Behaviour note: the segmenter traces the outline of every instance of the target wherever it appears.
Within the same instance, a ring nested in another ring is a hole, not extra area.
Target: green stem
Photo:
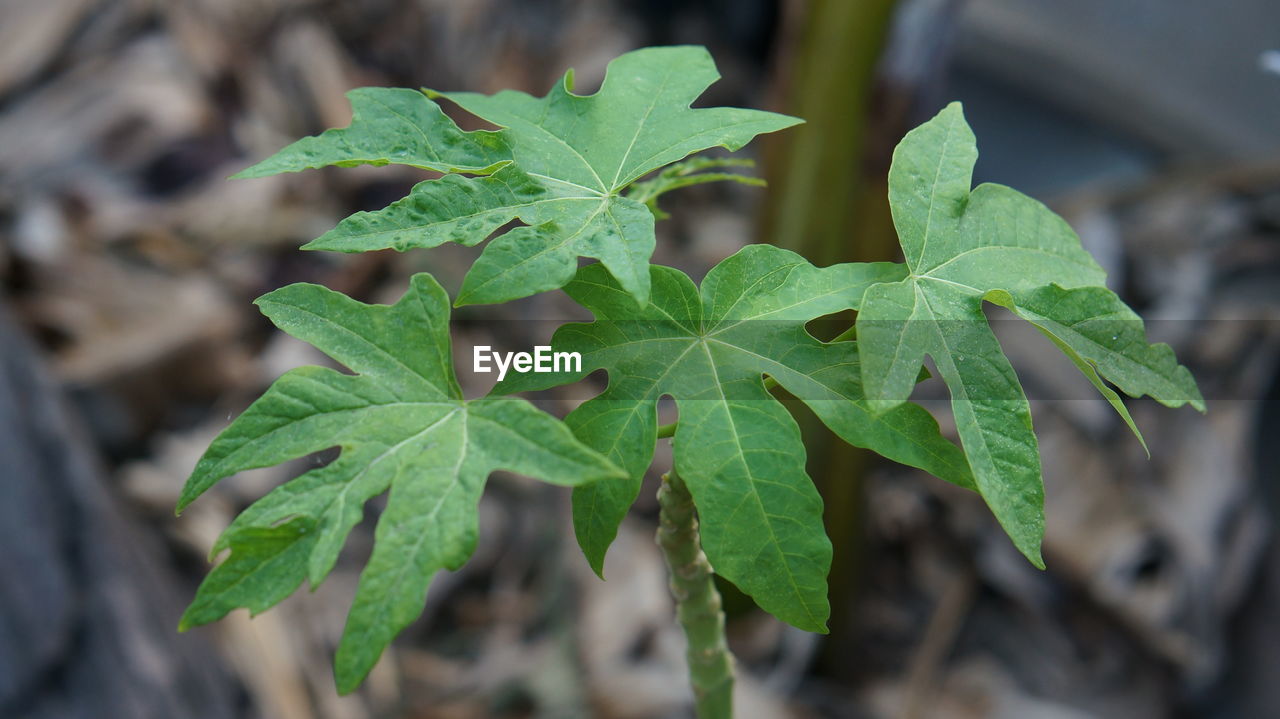
[[[657,541],[662,550],[671,574],[670,587],[677,604],[677,618],[684,630],[688,642],[687,657],[698,719],[732,719],[733,661],[726,642],[721,598],[714,584],[713,571],[701,547],[693,500],[686,485],[673,470],[665,475],[657,495],[660,506],[660,518]]]

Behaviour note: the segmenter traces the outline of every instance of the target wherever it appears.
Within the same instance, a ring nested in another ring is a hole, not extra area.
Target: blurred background
[[[344,91],[363,84],[542,93],[570,66],[589,91],[614,55],[649,44],[706,44],[724,76],[703,101],[792,112],[809,123],[748,147],[770,188],[707,184],[667,196],[656,261],[700,274],[744,243],[774,241],[819,262],[897,259],[884,191],[890,152],[902,134],[954,98],[963,101],[982,153],[976,179],[1003,182],[1043,199],[1069,219],[1158,340],[1172,343],[1211,401],[1209,414],[1129,403],[1153,450],[1150,461],[1104,403],[1084,398],[1049,343],[1004,325],[1007,347],[1034,403],[1048,490],[1047,572],[1036,571],[1017,555],[976,496],[832,442],[820,425],[801,416],[835,549],[832,634],[821,638],[784,627],[725,587],[740,675],[740,717],[1254,718],[1280,716],[1280,547],[1274,538],[1280,487],[1280,9],[1274,1],[1038,0],[0,0],[0,717],[8,718],[673,718],[689,716],[682,644],[653,537],[656,506],[647,488],[610,553],[606,583],[592,576],[571,538],[566,491],[495,476],[482,504],[480,547],[468,566],[434,581],[423,617],[404,634],[356,695],[335,696],[330,661],[373,529],[363,524],[329,581],[250,621],[244,613],[180,636],[176,619],[208,567],[204,553],[238,510],[300,469],[295,464],[226,480],[177,520],[171,512],[181,484],[210,439],[285,369],[326,359],[272,330],[250,300],[289,281],[315,281],[370,302],[397,298],[412,271],[429,270],[455,290],[475,248],[343,256],[295,251],[350,212],[388,205],[423,175],[401,167],[335,169],[230,183],[223,178],[299,137],[350,121]],[[547,338],[550,327],[531,322],[492,338],[492,321],[576,315],[558,292],[494,308],[466,308],[453,329],[457,352],[477,341],[515,350]],[[542,405],[562,414],[574,400],[549,393]],[[470,397],[487,388],[462,373]]]

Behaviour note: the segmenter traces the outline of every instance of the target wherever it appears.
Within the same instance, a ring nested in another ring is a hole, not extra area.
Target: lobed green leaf
[[[656,405],[661,396],[674,396],[681,417],[674,436],[676,469],[696,500],[705,550],[714,568],[778,617],[806,630],[823,631],[828,612],[825,581],[831,550],[823,529],[821,500],[804,470],[805,454],[797,423],[764,386],[766,374],[811,407],[842,438],[971,488],[974,484],[961,451],[939,435],[938,426],[924,409],[911,403],[877,417],[863,400],[855,342],[821,343],[804,330],[806,321],[858,306],[867,286],[903,277],[906,269],[893,263],[849,264],[817,269],[795,253],[765,245],[749,246],[715,266],[699,288],[677,269],[653,266],[651,300],[641,307],[599,266],[584,267],[564,290],[595,315],[594,323],[565,325],[553,336],[553,349],[582,353],[582,372],[509,377],[494,391],[507,392],[544,388],[573,381],[600,367],[609,371],[609,387],[565,418],[575,434],[631,473],[631,485],[601,483],[574,490],[574,522],[580,545],[597,572],[652,458],[656,433]]]
[[[393,306],[367,305],[315,285],[296,284],[268,294],[257,303],[279,328],[312,344],[356,373],[351,375],[318,366],[289,371],[218,436],[196,466],[181,495],[179,511],[222,478],[250,468],[269,466],[335,446],[342,451],[332,463],[306,472],[269,493],[240,514],[215,545],[214,553],[230,548],[230,555],[209,574],[182,621],[182,628],[210,622],[241,606],[256,613],[285,598],[305,579],[318,586],[332,568],[350,530],[362,519],[364,503],[389,489],[388,505],[377,522],[374,549],[361,577],[337,654],[335,670],[339,690],[346,693],[357,686],[392,639],[421,612],[431,575],[441,569],[457,569],[475,549],[478,504],[487,476],[497,468],[528,475],[556,484],[576,486],[603,479],[621,481],[627,475],[577,439],[565,425],[520,399],[463,400],[450,358],[448,296],[430,275],[418,274],[402,299]]]
[[[951,104],[930,121],[908,134],[896,149],[889,179],[890,204],[908,269],[905,278],[868,287],[857,320],[862,377],[871,406],[880,411],[898,406],[909,396],[926,355],[931,356],[950,391],[958,430],[979,491],[1015,544],[1036,566],[1044,566],[1039,552],[1044,530],[1043,493],[1039,455],[1028,402],[1018,379],[985,319],[983,301],[998,303],[1036,325],[1059,346],[1137,433],[1134,422],[1108,380],[1131,396],[1150,395],[1171,407],[1188,403],[1203,410],[1203,401],[1188,370],[1178,365],[1167,345],[1148,346],[1140,319],[1105,285],[1105,275],[1066,223],[1040,203],[1007,187],[989,184],[970,189],[977,144],[958,104]]]
[[[364,88],[350,93],[355,117],[350,127],[301,140],[236,176],[253,177],[320,166],[400,163],[457,174],[418,184],[408,196],[379,211],[356,213],[305,248],[350,252],[437,246],[448,241],[474,246],[514,219],[524,224],[490,241],[465,279],[456,304],[497,303],[560,287],[572,279],[580,256],[598,259],[639,303],[646,300],[649,290],[648,262],[655,245],[654,212],[625,193],[633,182],[666,165],[714,145],[736,151],[757,135],[794,125],[800,120],[777,114],[740,108],[690,108],[690,104],[719,76],[707,51],[698,47],[661,47],[633,51],[611,61],[599,92],[585,96],[572,93],[572,71],[543,98],[509,90],[492,95]],[[504,128],[499,132],[462,132],[429,97],[446,97],[471,113]],[[719,174],[664,179],[658,193],[688,184],[737,176]]]

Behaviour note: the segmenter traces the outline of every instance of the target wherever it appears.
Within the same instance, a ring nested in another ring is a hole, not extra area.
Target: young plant
[[[649,264],[659,195],[682,186],[716,180],[758,181],[718,170],[742,161],[687,156],[715,145],[736,150],[756,135],[794,125],[796,119],[754,110],[688,107],[718,75],[701,47],[636,50],[612,61],[599,93],[574,95],[571,73],[543,99],[508,90],[492,96],[374,88],[352,91],[353,124],[299,141],[238,176],[251,177],[329,165],[402,164],[445,172],[381,211],[355,214],[305,247],[349,252],[478,243],[515,218],[524,223],[489,242],[464,280],[455,305],[500,302],[559,287],[594,314],[595,322],[562,325],[550,341],[556,352],[577,352],[583,363],[571,371],[509,374],[487,399],[464,400],[452,372],[447,296],[431,276],[419,273],[394,306],[368,306],[314,285],[292,285],[257,300],[278,327],[310,343],[356,374],[309,367],[286,373],[215,440],[184,487],[179,510],[223,477],[337,446],[339,458],[286,483],[244,510],[212,548],[231,552],[204,580],[181,628],[212,622],[238,606],[261,612],[309,580],[313,588],[325,578],[368,499],[390,490],[335,660],[338,691],[356,688],[391,640],[421,612],[432,573],[461,566],[475,546],[478,498],[488,473],[501,468],[573,487],[573,527],[596,573],[652,462],[656,441],[672,438],[675,463],[662,478],[658,539],[671,570],[699,717],[730,717],[733,672],[713,570],[780,619],[808,631],[825,632],[831,546],[822,525],[822,501],[805,471],[805,448],[797,422],[770,390],[777,386],[805,404],[841,439],[980,493],[1022,554],[1042,568],[1043,494],[1039,457],[1027,400],[983,313],[983,303],[999,304],[1043,330],[1137,432],[1116,391],[1205,409],[1194,382],[1166,345],[1148,345],[1141,320],[1104,286],[1104,276],[1067,224],[1038,202],[998,184],[970,188],[977,145],[956,103],[903,139],[890,172],[890,199],[906,262],[814,266],[795,253],[765,245],[749,246],[718,263],[698,286],[679,270]],[[608,388],[559,421],[506,394],[574,383],[598,368],[609,373]],[[944,438],[930,413],[908,399],[929,355],[950,392],[961,448]],[[829,343],[810,336],[806,323],[843,310],[857,310],[856,325]],[[502,130],[463,132],[433,102],[444,97]],[[679,422],[659,427],[657,409],[661,397],[674,397]],[[600,260],[579,269],[579,255]]]

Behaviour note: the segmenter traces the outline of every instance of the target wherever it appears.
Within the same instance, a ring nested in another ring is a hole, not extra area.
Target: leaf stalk
[[[687,656],[697,719],[732,719],[733,660],[725,639],[725,619],[720,595],[714,584],[714,573],[701,547],[698,526],[693,499],[687,487],[674,470],[665,475],[657,495],[660,507],[657,541],[662,550],[671,575],[670,588],[676,602],[677,616],[688,641]]]

